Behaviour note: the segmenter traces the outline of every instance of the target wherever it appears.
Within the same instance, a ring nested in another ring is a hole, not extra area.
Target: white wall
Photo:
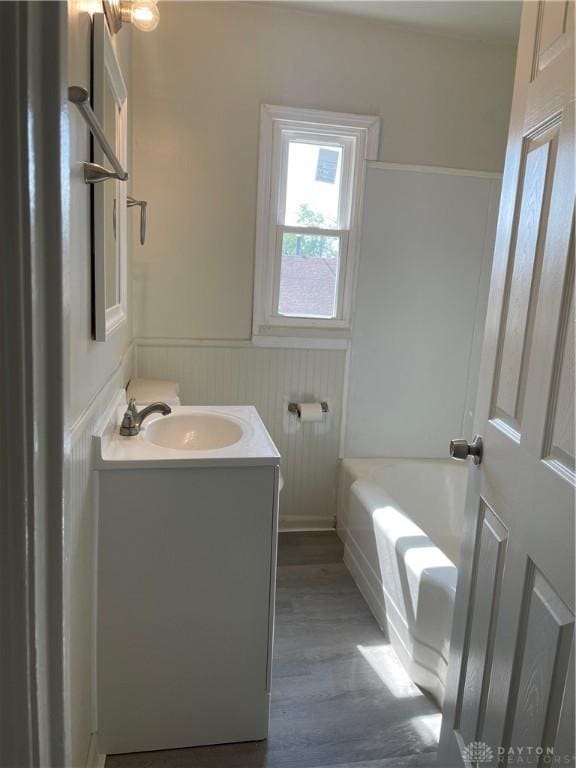
[[[447,457],[450,438],[469,436],[486,306],[500,186],[499,179],[459,174],[369,164],[365,212],[350,365],[344,457]]]
[[[149,200],[149,242],[135,253],[135,335],[154,338],[247,339],[251,334],[259,106],[265,103],[382,115],[380,160],[496,171],[502,169],[512,85],[515,51],[510,47],[426,35],[375,21],[246,3],[161,2],[161,23],[153,34],[134,36],[134,81],[132,105],[135,123],[135,190]]]
[[[89,159],[89,132],[77,109],[70,104],[69,112],[70,134],[70,250],[65,256],[67,274],[65,316],[67,336],[66,377],[67,455],[66,459],[65,520],[66,549],[65,582],[67,657],[67,684],[69,688],[70,766],[85,766],[93,723],[93,689],[92,685],[94,584],[93,556],[94,540],[94,518],[91,461],[91,435],[115,388],[125,383],[131,372],[131,322],[127,323],[105,343],[93,341],[91,337],[91,315],[90,191],[82,179],[81,162]],[[91,13],[98,9],[98,3],[86,0],[70,0],[68,4],[68,83],[90,88]],[[130,29],[123,29],[114,41],[130,95]]]

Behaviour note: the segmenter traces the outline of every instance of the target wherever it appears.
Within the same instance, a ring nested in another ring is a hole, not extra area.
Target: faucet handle
[[[138,434],[142,423],[150,414],[160,412],[165,416],[171,413],[171,408],[166,403],[160,402],[151,403],[138,412],[136,408],[136,403],[134,398],[130,398],[127,409],[124,414],[120,428],[120,434],[124,436],[133,436]]]
[[[135,398],[130,398],[127,408],[124,414],[120,428],[120,434],[124,436],[133,436],[138,434],[137,417],[138,415],[136,407]]]

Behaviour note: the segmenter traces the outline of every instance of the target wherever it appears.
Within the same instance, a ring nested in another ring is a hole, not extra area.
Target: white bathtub
[[[441,706],[444,696],[467,475],[467,466],[450,460],[404,459],[344,459],[340,465],[338,499],[338,531],[345,544],[345,562],[376,618],[411,677],[420,686],[430,692]]]

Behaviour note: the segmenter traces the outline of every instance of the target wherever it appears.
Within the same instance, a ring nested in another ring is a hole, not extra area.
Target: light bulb
[[[132,22],[140,31],[152,31],[158,26],[160,18],[160,14],[155,0],[135,0],[131,9]]]

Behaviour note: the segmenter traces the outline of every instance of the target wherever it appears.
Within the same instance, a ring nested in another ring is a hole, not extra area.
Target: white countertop
[[[161,414],[153,414],[144,421],[140,434],[129,437],[120,436],[119,429],[126,406],[125,401],[113,407],[109,417],[99,432],[94,436],[95,452],[94,463],[97,470],[127,469],[145,467],[166,468],[210,466],[245,466],[280,465],[280,455],[254,406],[172,406],[172,414],[210,413],[230,417],[242,424],[244,434],[238,442],[226,447],[208,450],[186,450],[163,447],[149,442],[146,438],[146,428],[156,420],[164,418]]]

